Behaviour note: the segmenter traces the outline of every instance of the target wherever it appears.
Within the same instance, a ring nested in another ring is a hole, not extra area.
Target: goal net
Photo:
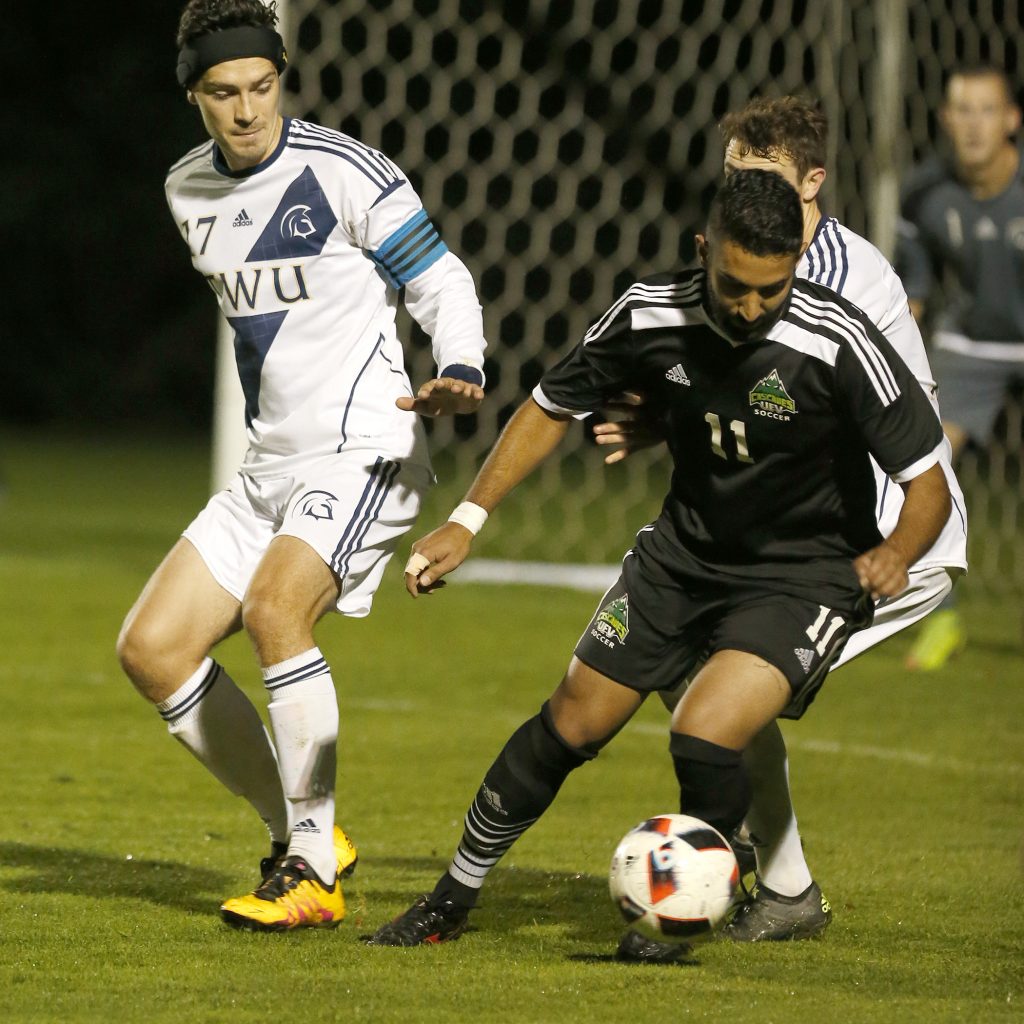
[[[944,69],[963,59],[990,58],[1015,71],[1022,28],[1017,4],[1000,0],[878,0],[851,5],[838,0],[558,0],[365,0],[291,0],[283,5],[292,64],[286,86],[288,112],[345,131],[386,152],[409,174],[447,242],[468,264],[479,286],[488,340],[488,399],[478,416],[429,423],[440,483],[424,524],[431,525],[458,499],[506,420],[555,358],[636,277],[688,263],[723,161],[716,122],[757,93],[804,92],[821,97],[833,125],[826,208],[889,251],[894,235],[899,174],[935,145]],[[608,468],[580,423],[562,451],[504,504],[476,546],[481,556],[561,562],[617,562],[639,526],[656,514],[667,485],[667,459],[650,451]],[[964,467],[975,528],[973,571],[992,588],[1021,585],[1020,416],[1015,408],[996,443]],[[410,374],[418,383],[434,374],[428,341],[409,320],[404,325]]]

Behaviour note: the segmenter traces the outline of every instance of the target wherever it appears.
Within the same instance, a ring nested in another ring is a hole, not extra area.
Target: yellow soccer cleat
[[[950,609],[936,611],[926,619],[920,635],[914,644],[905,662],[905,667],[910,670],[925,671],[934,671],[942,668],[965,647],[966,639],[958,611]]]
[[[358,859],[357,849],[352,841],[340,826],[335,823],[333,831],[333,841],[337,862],[337,870],[339,878],[348,878],[353,874],[356,868]]]
[[[335,824],[333,828],[333,841],[334,849],[337,860],[337,871],[339,878],[348,878],[354,873],[358,860],[357,848],[341,827]],[[273,842],[271,855],[260,860],[260,875],[264,880],[281,863],[287,855],[288,846],[283,843]]]
[[[291,856],[283,859],[251,894],[230,899],[221,906],[222,919],[232,927],[253,931],[282,931],[305,927],[337,927],[345,916],[345,904],[339,880],[336,876],[329,888],[303,858]]]

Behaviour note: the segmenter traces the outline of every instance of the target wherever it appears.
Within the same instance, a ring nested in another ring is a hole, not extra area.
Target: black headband
[[[287,55],[282,37],[270,27],[243,26],[219,30],[194,38],[184,45],[179,52],[177,67],[177,80],[181,86],[190,87],[210,68],[223,62],[242,58],[263,57],[272,62],[280,74],[287,65]]]

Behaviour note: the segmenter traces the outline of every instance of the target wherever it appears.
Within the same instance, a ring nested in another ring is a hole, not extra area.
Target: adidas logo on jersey
[[[809,670],[815,656],[812,650],[801,648],[796,648],[794,652],[805,672]]]
[[[312,818],[308,818],[296,823],[293,827],[293,832],[312,834],[320,834],[320,829],[316,825]]]
[[[232,227],[241,227],[252,226],[253,222],[247,213],[243,207],[232,223]]]
[[[690,386],[691,382],[681,364],[677,364],[666,371],[664,375],[666,379],[675,383]]]

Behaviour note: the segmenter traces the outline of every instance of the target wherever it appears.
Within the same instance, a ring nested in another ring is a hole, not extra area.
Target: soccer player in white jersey
[[[338,706],[332,674],[313,638],[314,625],[329,611],[365,617],[388,559],[413,521],[433,476],[419,416],[472,412],[482,400],[484,338],[481,311],[470,273],[444,245],[403,172],[384,155],[344,134],[280,115],[280,75],[287,61],[273,5],[256,0],[189,0],[179,25],[178,79],[211,136],[171,168],[166,185],[168,202],[199,273],[208,281],[234,333],[250,448],[233,483],[210,500],[155,572],[126,619],[117,646],[122,666],[139,691],[157,706],[169,729],[230,791],[247,799],[269,829],[272,848],[255,892],[224,902],[221,916],[234,927],[272,931],[340,924],[345,908],[339,877],[354,864],[355,850],[333,822]],[[268,695],[273,745],[253,705],[209,654],[219,641],[244,628],[253,643]],[[413,392],[396,329],[396,306],[403,287],[405,305],[431,338],[439,375]]]
[[[862,309],[877,326],[920,383],[938,415],[936,388],[920,333],[900,280],[877,247],[821,211],[817,198],[826,176],[827,119],[815,106],[797,97],[755,99],[740,111],[728,114],[719,125],[725,147],[725,174],[752,167],[779,172],[800,194],[804,220],[804,250],[796,271],[797,276],[832,289]],[[811,937],[828,927],[832,913],[811,875],[803,853],[790,794],[785,744],[777,724],[773,723],[751,743],[744,754],[754,791],[745,824],[756,845],[758,884],[725,932],[738,941],[776,940]],[[877,601],[873,625],[854,634],[833,666],[833,670],[938,608],[966,567],[966,514],[963,496],[953,471],[948,442],[939,458],[952,498],[952,511],[937,541],[911,567],[908,587],[897,596]],[[874,462],[879,531],[886,537],[891,533],[903,502],[903,493]],[[635,933],[620,947],[620,955],[650,960],[678,957],[678,948],[652,943]],[[621,423],[611,422],[594,426],[598,443],[619,446],[607,461],[624,458],[631,439]]]

